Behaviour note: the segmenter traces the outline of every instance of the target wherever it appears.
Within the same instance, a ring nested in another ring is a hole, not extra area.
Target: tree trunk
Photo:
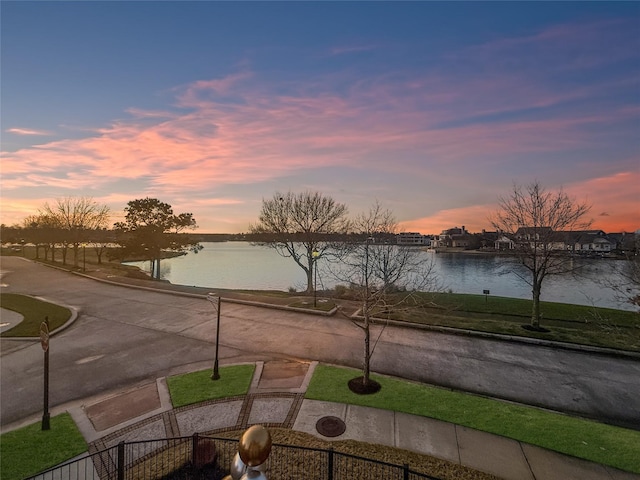
[[[316,266],[312,263],[311,262],[309,267],[306,271],[307,281],[307,288],[306,292],[309,294],[313,294],[315,288],[313,280],[313,270]]]
[[[533,301],[532,310],[531,325],[537,329],[540,325],[540,301],[541,287],[538,282],[535,282],[533,288]]]
[[[365,336],[364,347],[364,354],[363,377],[363,385],[366,386],[369,384],[370,374],[370,331],[368,319],[368,314],[365,317],[365,327],[364,332]]]
[[[160,258],[157,258],[156,261],[156,280],[160,280]]]

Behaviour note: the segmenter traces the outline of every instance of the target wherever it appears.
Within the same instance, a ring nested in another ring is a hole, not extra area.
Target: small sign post
[[[483,293],[485,296],[485,304],[487,304],[488,300],[488,295],[490,294],[490,290],[489,289],[485,289],[484,288]]]
[[[45,317],[45,321],[41,323],[40,330],[40,340],[44,353],[44,410],[42,420],[42,425],[41,430],[50,430],[49,397],[49,342],[50,336],[48,326],[48,317]]]

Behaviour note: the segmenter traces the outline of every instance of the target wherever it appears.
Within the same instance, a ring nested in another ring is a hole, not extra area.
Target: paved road
[[[51,343],[51,405],[58,405],[191,369],[194,364],[211,365],[215,335],[214,313],[211,304],[205,300],[109,285],[13,257],[3,257],[2,263],[4,291],[29,294],[77,308],[80,316],[73,326],[53,337]],[[640,430],[640,361],[603,355],[400,328],[386,328],[373,358],[372,369],[380,372],[592,417]],[[222,302],[220,364],[279,358],[294,358],[354,366],[361,364],[362,333],[347,320],[336,317],[322,317]],[[42,352],[39,342],[23,342],[1,339],[0,425],[6,425],[42,410]]]

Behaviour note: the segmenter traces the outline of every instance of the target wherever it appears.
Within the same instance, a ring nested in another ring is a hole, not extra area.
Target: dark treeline
[[[113,244],[118,243],[120,231],[113,229],[87,229],[77,232],[70,232],[64,229],[54,228],[9,226],[2,224],[0,228],[0,241],[4,244],[20,245],[24,243],[37,245],[48,243],[64,244],[69,236],[76,240],[80,234],[81,242],[96,244]],[[198,243],[209,242],[244,241],[255,243],[268,243],[281,239],[282,234],[260,233],[180,233],[175,235],[185,236]],[[367,237],[355,234],[318,234],[323,241],[334,242],[365,242]],[[468,235],[469,241],[466,249],[474,250],[486,248],[489,243],[493,244],[493,239],[486,238],[484,232]],[[370,243],[396,243],[396,236],[392,234],[379,234],[369,238]],[[619,242],[618,250],[634,250],[635,235],[628,234]],[[303,233],[290,234],[288,239],[292,241],[302,240]]]
[[[25,227],[0,225],[0,239],[3,244],[7,243],[17,245],[25,243],[37,245],[47,243],[53,243],[62,244],[70,234],[68,230],[52,227],[48,228],[36,227]],[[258,233],[239,233],[235,234],[225,233],[181,233],[168,235],[177,235],[186,236],[196,242],[212,242],[243,241],[255,243],[268,243],[281,238],[281,234]],[[74,232],[73,235],[76,239],[78,233],[81,237],[81,241],[87,243],[116,244],[120,239],[120,232],[115,229],[98,229],[90,230],[86,229],[81,232]],[[359,241],[363,242],[367,240],[366,236],[355,234],[318,234],[323,241],[338,242],[350,242]],[[396,243],[395,234],[380,234],[368,239],[373,243]],[[288,235],[288,239],[292,241],[301,240],[304,233]]]

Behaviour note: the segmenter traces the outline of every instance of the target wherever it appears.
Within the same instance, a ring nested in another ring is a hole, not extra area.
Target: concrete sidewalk
[[[304,399],[305,392],[317,363],[275,361],[265,363],[257,361],[254,377],[247,396],[205,402],[178,408],[172,407],[165,378],[126,392],[96,400],[92,404],[72,407],[69,411],[90,446],[90,451],[95,452],[119,443],[168,437],[187,436],[197,433],[211,433],[225,429],[241,430],[256,423],[269,427],[291,428],[328,440],[350,439],[391,446],[426,454],[460,464],[507,479],[520,480],[601,480],[639,480],[640,476],[554,452],[499,436],[436,420],[397,412],[350,405]],[[345,431],[329,439],[318,432],[318,420],[329,417]]]

